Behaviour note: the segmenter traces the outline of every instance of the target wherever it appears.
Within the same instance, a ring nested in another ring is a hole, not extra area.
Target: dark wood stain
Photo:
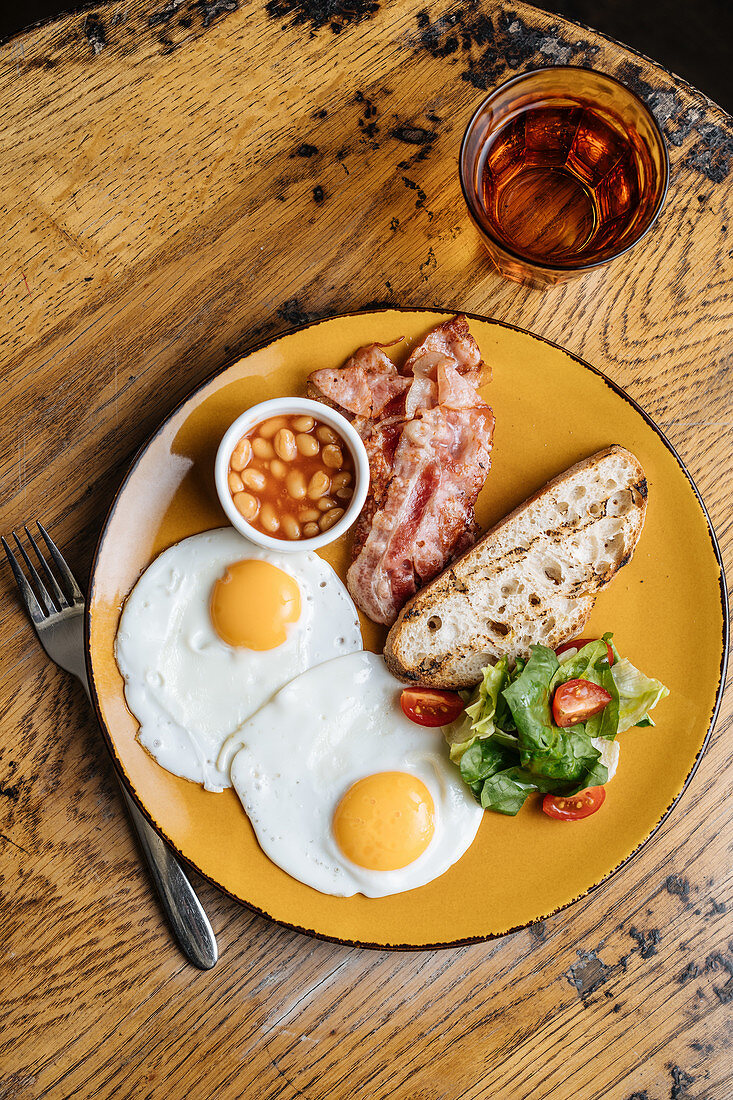
[[[294,26],[311,26],[312,33],[328,26],[334,34],[338,34],[352,24],[361,22],[374,16],[379,10],[380,4],[375,0],[267,0],[266,9],[269,16],[275,20],[289,19]]]

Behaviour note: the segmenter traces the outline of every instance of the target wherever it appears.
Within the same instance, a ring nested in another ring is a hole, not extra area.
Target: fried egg
[[[443,874],[471,845],[484,814],[450,762],[441,730],[418,726],[404,716],[399,703],[402,685],[390,675],[381,656],[363,652],[347,655],[310,669],[284,687],[225,743],[218,762],[222,771],[230,770],[232,782],[265,854],[289,875],[323,893],[347,897],[359,892],[369,897],[381,897],[420,887]]]
[[[124,605],[116,640],[116,660],[125,682],[126,703],[139,724],[138,740],[164,769],[216,792],[231,785],[228,770],[217,768],[216,759],[226,738],[290,679],[320,663],[363,647],[356,611],[347,591],[331,567],[314,553],[280,554],[255,547],[230,527],[191,536],[160,554],[139,579]]]

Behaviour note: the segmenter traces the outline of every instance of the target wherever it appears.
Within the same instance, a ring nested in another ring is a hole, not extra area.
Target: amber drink
[[[558,67],[523,74],[501,86],[481,104],[468,126],[461,152],[461,179],[468,207],[495,265],[506,276],[536,286],[546,286],[571,278],[613,260],[633,246],[650,228],[660,211],[667,188],[668,162],[664,140],[652,115],[635,95],[609,76],[574,67]]]

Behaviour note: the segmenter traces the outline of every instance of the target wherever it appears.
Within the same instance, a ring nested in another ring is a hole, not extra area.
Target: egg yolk
[[[397,870],[413,862],[427,849],[434,832],[434,802],[425,784],[415,776],[402,772],[385,772],[367,776],[352,785],[337,806],[333,819],[333,832],[340,850],[352,863],[367,869],[379,871]]]
[[[210,613],[215,631],[224,642],[233,647],[242,647],[258,651],[274,649],[284,643],[287,637],[287,625],[298,620],[301,613],[301,600],[299,586],[290,575],[266,561],[248,558],[228,566],[223,577],[219,578],[214,585],[211,596]]]

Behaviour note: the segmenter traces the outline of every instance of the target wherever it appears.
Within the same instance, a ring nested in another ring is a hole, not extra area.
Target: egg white
[[[228,770],[217,767],[216,760],[225,739],[288,681],[312,666],[363,647],[357,614],[347,591],[331,567],[314,553],[279,554],[256,547],[230,527],[191,536],[160,554],[139,579],[125,603],[116,640],[116,659],[125,683],[126,703],[140,725],[138,740],[164,769],[216,792],[231,785]],[[292,576],[300,587],[302,611],[298,621],[287,626],[287,641],[271,651],[257,651],[230,647],[219,638],[212,625],[209,610],[212,587],[229,565],[247,558],[266,560]]]
[[[286,686],[227,741],[219,758],[219,767],[230,770],[232,782],[266,855],[289,875],[323,893],[347,897],[359,892],[369,897],[381,897],[420,887],[441,875],[467,851],[484,815],[449,758],[441,730],[419,726],[404,717],[399,704],[402,685],[390,675],[381,657],[366,651],[340,657],[307,671]],[[353,864],[340,852],[332,833],[332,818],[339,801],[352,784],[364,776],[386,771],[404,771],[419,777],[431,793],[435,808],[435,832],[426,850],[410,865],[394,871],[371,871]]]

